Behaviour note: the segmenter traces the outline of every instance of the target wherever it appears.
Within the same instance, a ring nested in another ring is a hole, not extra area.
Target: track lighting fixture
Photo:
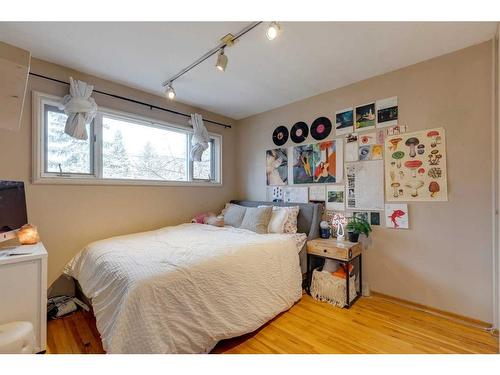
[[[175,91],[172,85],[171,84],[167,84],[165,87],[165,96],[170,100],[174,100],[176,95]]]
[[[224,48],[222,48],[219,53],[216,64],[216,68],[221,71],[225,71],[228,61],[228,59],[226,55],[224,53]]]
[[[231,47],[243,36],[264,22],[259,21],[257,22],[252,22],[234,35],[230,33],[221,38],[219,44],[199,58],[162,83],[165,95],[169,100],[174,100],[176,94],[172,84],[176,80],[196,67],[212,56],[218,54],[216,65],[216,68],[221,71],[225,71],[228,62],[228,58],[224,53],[225,47]],[[279,23],[273,20],[268,26],[266,30],[266,37],[270,40],[277,38],[281,31]]]
[[[266,37],[271,41],[275,39],[278,35],[280,31],[280,27],[278,23],[273,21],[273,22],[270,23],[266,31]]]

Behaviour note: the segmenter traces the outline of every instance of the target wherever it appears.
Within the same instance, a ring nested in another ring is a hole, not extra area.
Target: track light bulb
[[[174,100],[176,95],[175,91],[172,85],[170,84],[165,87],[165,96],[170,100]]]
[[[275,39],[278,35],[280,31],[280,27],[278,23],[276,22],[271,22],[268,27],[266,33],[266,37],[271,41]]]
[[[224,53],[224,49],[221,49],[218,56],[216,66],[217,69],[221,71],[225,71],[228,61],[228,59],[226,55]]]

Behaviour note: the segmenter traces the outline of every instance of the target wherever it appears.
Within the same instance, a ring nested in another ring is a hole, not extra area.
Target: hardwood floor
[[[328,304],[316,301],[306,295],[288,311],[283,313],[257,331],[241,337],[220,342],[212,353],[397,353],[498,353],[498,338],[483,330],[460,323],[443,317],[437,316],[377,297],[361,298],[350,310],[335,308]],[[102,347],[93,317],[80,311],[67,317],[48,322],[48,346],[47,353],[103,353]]]

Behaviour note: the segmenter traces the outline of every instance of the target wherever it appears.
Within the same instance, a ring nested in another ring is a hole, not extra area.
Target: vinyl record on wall
[[[272,136],[274,144],[278,146],[282,146],[283,145],[287,142],[289,135],[288,129],[284,126],[278,126],[274,131]]]
[[[290,134],[292,141],[296,143],[300,143],[302,142],[308,137],[309,131],[307,124],[304,122],[296,122],[298,123],[294,124],[291,130],[291,134]]]
[[[315,120],[314,121],[311,126],[311,134],[314,139],[318,140],[322,140],[329,136],[331,132],[332,128],[332,124],[330,120],[326,117],[320,117]]]

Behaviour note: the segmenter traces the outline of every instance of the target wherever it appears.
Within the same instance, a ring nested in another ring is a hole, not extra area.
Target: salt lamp
[[[38,243],[40,240],[36,226],[30,224],[26,224],[21,227],[17,233],[17,235],[19,242],[23,245],[30,245]]]

